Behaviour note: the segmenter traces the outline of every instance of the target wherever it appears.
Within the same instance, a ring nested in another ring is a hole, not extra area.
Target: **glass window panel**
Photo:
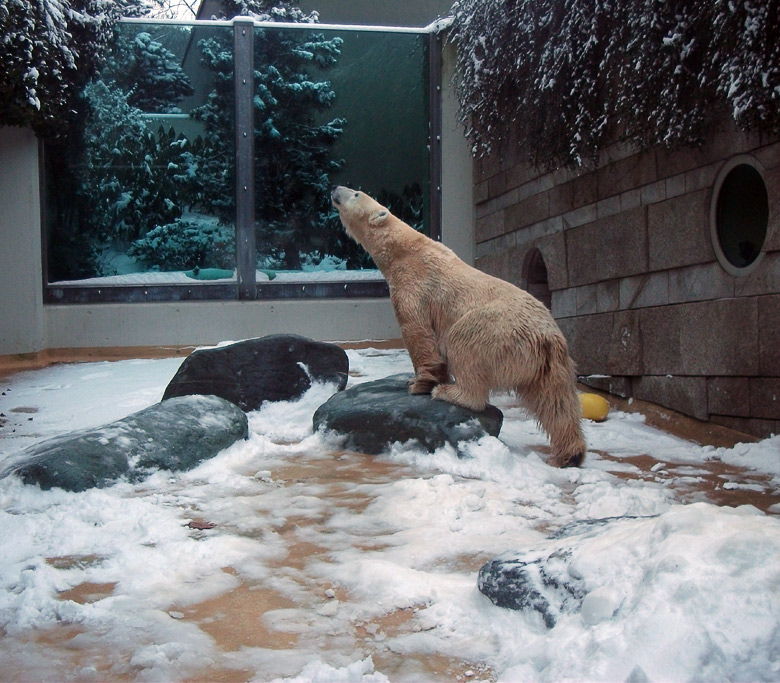
[[[96,78],[86,86],[68,133],[45,140],[45,252],[48,300],[86,300],[76,292],[89,292],[88,300],[151,300],[118,288],[107,294],[106,285],[200,285],[198,298],[236,296],[236,288],[207,288],[204,282],[236,284],[235,117],[233,27],[209,22],[193,24],[130,21],[119,23],[115,42]],[[263,298],[305,295],[368,295],[360,281],[382,281],[369,256],[345,234],[329,197],[332,185],[341,184],[364,190],[416,228],[430,235],[428,35],[422,34],[325,28],[314,25],[291,28],[265,25],[254,31],[254,74],[255,184],[253,189],[258,296]],[[178,291],[158,289],[153,300],[184,297]],[[333,284],[355,282],[338,290]],[[303,287],[320,281],[322,287]]]
[[[347,236],[330,201],[330,188],[337,183],[367,192],[415,227],[429,233],[428,215],[429,137],[426,41],[424,35],[322,28],[281,29],[258,27],[255,32],[255,205],[258,282],[271,278],[278,282],[327,281],[382,278],[367,253]]]
[[[50,284],[66,281],[86,285],[168,284],[235,279],[234,174],[232,84],[223,82],[223,73],[232,70],[232,27],[195,27],[170,24],[120,23],[117,28],[116,39],[98,75],[85,87],[78,111],[66,135],[45,140],[47,260],[47,274]],[[208,106],[214,92],[228,92],[218,113]]]

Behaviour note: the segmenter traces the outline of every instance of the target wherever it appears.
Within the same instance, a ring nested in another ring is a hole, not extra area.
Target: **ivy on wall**
[[[461,117],[477,156],[515,144],[529,152],[530,160],[540,167],[580,166],[596,159],[600,150],[619,139],[643,149],[660,144],[670,148],[701,144],[713,119],[728,110],[739,128],[780,134],[780,0],[460,0],[454,4],[453,40],[458,44],[457,81]]]

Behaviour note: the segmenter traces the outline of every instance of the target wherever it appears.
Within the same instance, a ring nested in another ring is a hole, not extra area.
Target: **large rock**
[[[347,385],[349,363],[345,351],[336,345],[312,340],[296,335],[272,335],[261,338],[248,340],[217,348],[196,350],[184,361],[164,392],[163,400],[173,397],[194,394],[209,394],[222,397],[247,411],[258,409],[264,401],[279,401],[296,399],[309,389],[313,381],[318,381],[337,384],[340,391]]]
[[[358,385],[333,396],[314,413],[313,422],[314,430],[323,428],[347,435],[346,447],[368,454],[377,454],[384,451],[393,443],[415,440],[430,452],[447,443],[458,449],[458,444],[479,438],[487,434],[498,436],[504,416],[498,408],[488,405],[485,411],[477,412],[434,399],[429,395],[409,395],[407,384],[412,375],[405,373]]]
[[[72,433],[50,439],[24,450],[4,466],[0,479],[14,472],[29,484],[38,484],[44,489],[58,487],[70,491],[81,491],[94,487],[106,487],[124,475],[132,481],[141,479],[155,469],[188,470],[248,435],[247,417],[236,405],[215,396],[186,396],[163,402],[101,427]]]
[[[499,607],[538,612],[548,628],[552,628],[561,614],[578,610],[585,594],[581,583],[568,574],[569,551],[561,550],[547,557],[537,558],[525,558],[521,555],[508,555],[491,560],[481,568],[478,577],[478,589]]]
[[[621,602],[619,596],[609,585],[600,585],[603,579],[599,571],[600,561],[610,566],[619,561],[615,559],[626,535],[632,536],[644,521],[651,520],[656,516],[641,517],[625,516],[578,520],[568,523],[549,535],[550,543],[535,548],[506,553],[489,561],[479,570],[478,589],[497,606],[515,610],[539,613],[546,626],[551,629],[562,615],[579,613],[584,623],[591,625],[610,618]],[[588,558],[584,565],[590,569],[590,575],[582,575],[582,557]]]

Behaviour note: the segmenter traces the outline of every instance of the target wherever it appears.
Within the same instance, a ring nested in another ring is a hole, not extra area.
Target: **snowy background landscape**
[[[250,436],[188,473],[159,472],[143,482],[78,493],[42,491],[10,477],[0,481],[0,668],[3,680],[254,680],[345,681],[478,680],[602,681],[773,680],[780,679],[780,504],[780,436],[727,449],[698,445],[649,426],[642,415],[613,410],[606,423],[585,423],[589,452],[584,468],[559,470],[547,466],[548,440],[507,395],[493,398],[506,415],[502,433],[465,446],[470,457],[461,460],[449,447],[430,455],[407,443],[378,458],[341,450],[338,437],[311,432],[312,413],[335,389],[317,384],[298,401],[269,404],[249,414]],[[0,460],[47,437],[115,420],[157,402],[182,359],[67,364],[2,379]],[[584,601],[562,612],[551,629],[534,610],[518,612],[496,607],[476,589],[481,565],[503,553],[528,558],[568,557],[568,575],[585,588]],[[349,350],[351,385],[412,369],[404,350]],[[715,506],[708,498],[734,505],[753,497],[755,505]]]

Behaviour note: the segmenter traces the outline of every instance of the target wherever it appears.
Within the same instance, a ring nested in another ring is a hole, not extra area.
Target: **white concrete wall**
[[[400,334],[388,299],[277,301],[209,301],[178,303],[95,304],[89,305],[46,305],[47,347],[53,349],[103,347],[169,346],[210,345],[222,341],[237,340],[280,333],[295,333],[317,340],[334,341],[351,341],[397,339]]]
[[[41,225],[38,166],[38,142],[33,133],[25,129],[0,126],[0,355],[34,353],[46,347],[42,296]]]

